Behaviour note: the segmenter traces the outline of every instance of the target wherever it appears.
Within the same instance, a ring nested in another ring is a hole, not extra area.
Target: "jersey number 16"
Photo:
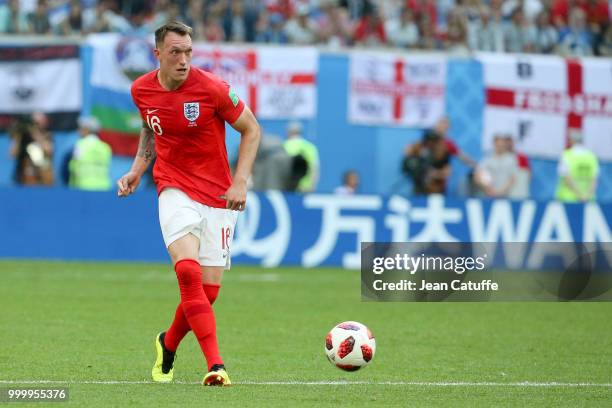
[[[161,127],[160,120],[158,116],[151,116],[147,115],[146,120],[149,127],[154,133],[161,136],[163,133],[163,131]]]

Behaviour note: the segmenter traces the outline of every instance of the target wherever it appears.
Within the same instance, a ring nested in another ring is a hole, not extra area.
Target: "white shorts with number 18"
[[[162,233],[166,247],[178,239],[190,233],[200,239],[199,263],[204,266],[222,266],[226,269],[230,269],[230,249],[238,212],[233,210],[210,207],[195,201],[179,189],[173,188],[165,188],[159,196],[159,217]]]

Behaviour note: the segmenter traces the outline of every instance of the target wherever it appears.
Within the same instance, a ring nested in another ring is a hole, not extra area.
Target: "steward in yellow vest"
[[[296,157],[300,156],[306,165],[305,173],[298,181],[296,190],[304,193],[314,191],[318,183],[319,173],[319,155],[317,147],[312,143],[302,138],[302,127],[300,122],[292,122],[288,124],[287,133],[287,139],[283,144],[284,149],[289,156]]]
[[[582,134],[578,131],[572,131],[570,134],[570,141],[571,147],[564,151],[560,159],[558,168],[559,180],[556,192],[556,196],[557,200],[570,203],[584,202],[594,200],[599,172],[599,165],[598,160],[595,154],[582,145]]]
[[[93,118],[83,118],[79,120],[79,132],[81,137],[77,142],[74,149],[73,156],[69,163],[70,179],[69,185],[74,188],[85,190],[107,190],[111,189],[112,185],[109,173],[112,159],[112,154],[110,146],[106,143],[100,140],[94,132],[98,130],[97,121]]]

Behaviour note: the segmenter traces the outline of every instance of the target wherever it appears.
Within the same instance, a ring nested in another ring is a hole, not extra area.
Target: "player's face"
[[[189,35],[182,36],[173,32],[168,32],[161,46],[155,53],[160,62],[160,71],[162,75],[169,77],[172,81],[183,82],[187,77],[189,71],[192,55],[192,42]]]

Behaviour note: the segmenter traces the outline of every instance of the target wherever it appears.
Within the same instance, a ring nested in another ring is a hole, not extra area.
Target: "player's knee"
[[[178,261],[175,265],[175,270],[180,286],[186,286],[201,285],[201,272],[199,263],[193,259],[183,259]]]

